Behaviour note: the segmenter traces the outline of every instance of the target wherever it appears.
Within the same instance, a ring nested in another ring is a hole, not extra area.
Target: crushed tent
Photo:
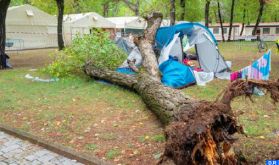
[[[163,63],[165,59],[167,61],[165,50],[170,50],[167,52],[171,52],[172,48],[170,47],[177,47],[173,49],[176,52],[180,51],[179,56],[177,52],[178,60],[183,58],[182,50],[181,50],[183,46],[183,51],[186,51],[191,48],[195,46],[198,61],[202,70],[206,72],[214,72],[214,74],[230,70],[221,54],[220,53],[217,46],[217,42],[214,36],[208,28],[198,23],[183,23],[172,26],[159,28],[156,34],[155,41],[155,48],[160,52],[159,63]],[[177,42],[177,38],[179,38],[179,42]],[[182,42],[182,46],[181,45]]]
[[[162,74],[162,78],[161,80],[164,85],[174,88],[182,88],[190,85],[195,83],[196,81],[191,68],[179,62],[170,56],[170,58],[166,61],[159,65],[159,68]]]

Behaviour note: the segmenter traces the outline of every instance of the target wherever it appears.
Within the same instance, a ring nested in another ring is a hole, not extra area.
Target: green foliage
[[[131,16],[135,14],[123,1],[107,0],[66,0],[65,5],[64,14],[75,13],[96,12],[103,16],[104,12],[104,4],[108,4],[108,16]],[[246,11],[246,17],[244,21],[247,24],[251,23],[255,23],[257,18],[259,6],[259,0],[236,0],[235,3],[235,7],[234,22],[243,22],[243,14],[244,8]],[[159,11],[163,14],[165,19],[169,18],[170,6],[170,0],[140,0],[139,9],[141,15],[145,15],[153,11]],[[191,21],[204,21],[204,8],[206,0],[185,0],[185,16],[184,20]],[[12,0],[10,5],[20,5],[26,3],[26,2],[39,8],[51,14],[57,14],[57,8],[56,4],[54,0]],[[274,22],[279,21],[279,5],[278,0],[269,0],[266,5],[262,18],[262,22]],[[221,11],[224,21],[225,22],[229,22],[230,16],[231,0],[219,0],[221,7]],[[211,0],[210,11],[210,21],[214,23],[219,21],[217,18],[217,0]],[[176,0],[176,17],[179,22],[180,14],[183,10],[180,5],[180,0]],[[129,0],[130,2],[135,3],[135,0]]]
[[[165,142],[165,140],[166,140],[164,135],[163,134],[160,134],[152,136],[152,138],[151,139],[156,142]]]
[[[93,151],[97,149],[97,145],[95,144],[89,143],[91,144],[86,144],[86,149],[89,150],[93,150]]]
[[[48,66],[45,70],[48,73],[56,77],[64,77],[69,76],[75,74],[81,74],[84,64],[88,61],[92,62],[97,67],[109,69],[114,70],[126,59],[127,55],[114,44],[112,40],[109,40],[108,33],[99,31],[93,31],[93,33],[88,35],[78,36],[74,39],[72,44],[68,47],[54,55],[54,62]]]
[[[113,159],[119,155],[120,153],[120,151],[116,149],[113,149],[109,150],[106,154],[106,158],[109,159]]]

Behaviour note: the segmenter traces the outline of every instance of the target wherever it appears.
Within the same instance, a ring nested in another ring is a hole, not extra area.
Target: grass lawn
[[[132,92],[119,87],[105,84],[93,81],[86,78],[70,78],[62,79],[57,82],[49,83],[33,82],[24,78],[25,74],[29,74],[37,76],[44,76],[40,72],[29,69],[42,66],[50,61],[46,55],[54,50],[36,50],[34,51],[25,51],[18,54],[11,55],[12,62],[16,68],[12,70],[0,71],[0,122],[26,131],[36,135],[71,147],[79,151],[97,155],[101,158],[108,160],[117,164],[155,164],[158,158],[163,151],[164,143],[163,129],[156,119],[154,115],[150,113],[141,100],[140,97]],[[268,158],[278,150],[279,146],[279,124],[278,120],[279,114],[279,106],[271,103],[269,97],[253,97],[255,102],[253,104],[249,99],[241,98],[237,98],[233,103],[232,107],[237,114],[240,122],[244,127],[248,137],[241,136],[237,144],[251,160],[262,160]],[[261,56],[261,54],[257,53],[256,44],[247,42],[241,43],[220,43],[220,50],[226,59],[232,61],[233,65],[233,70],[239,69],[250,64],[251,61]],[[194,86],[181,90],[186,94],[198,99],[215,100],[216,96],[225,88],[229,81],[223,80],[214,80],[205,87],[198,86]],[[271,79],[279,78],[279,55],[275,53],[275,45],[273,45],[272,70]]]

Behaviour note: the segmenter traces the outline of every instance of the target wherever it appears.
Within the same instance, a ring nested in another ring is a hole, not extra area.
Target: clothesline
[[[268,80],[270,75],[271,67],[271,50],[270,50],[266,53],[260,58],[255,61],[250,65],[243,68],[237,71],[231,73],[230,77],[231,79],[231,81],[233,81],[240,78],[244,79],[246,78],[250,79],[263,80]]]

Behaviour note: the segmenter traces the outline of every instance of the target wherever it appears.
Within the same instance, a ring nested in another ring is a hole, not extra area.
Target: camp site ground
[[[154,164],[163,151],[164,143],[163,129],[153,114],[149,112],[141,100],[139,96],[130,91],[111,85],[84,80],[79,78],[75,79],[70,78],[52,83],[33,82],[23,77],[27,74],[47,78],[47,75],[42,75],[38,70],[34,72],[34,68],[39,69],[52,61],[48,55],[54,53],[57,49],[39,49],[37,50],[27,50],[10,53],[11,62],[15,68],[11,70],[1,71],[0,86],[2,90],[1,94],[0,115],[0,121],[8,124],[16,128],[35,134],[40,137],[44,137],[51,141],[58,142],[66,146],[71,147],[78,151],[96,155],[100,158],[116,163],[149,164]],[[232,106],[236,113],[239,114],[238,118],[243,125],[249,138],[241,137],[236,146],[240,146],[244,153],[249,155],[253,159],[267,159],[268,155],[276,153],[279,146],[278,123],[279,107],[275,105],[266,97],[255,97],[252,98],[256,101],[252,102],[247,98],[242,97],[235,100]],[[233,42],[231,43],[220,43],[219,47],[221,53],[227,60],[232,61],[232,69],[237,70],[250,63],[262,55],[253,44],[249,42],[239,43]],[[230,81],[217,79],[204,86],[194,86],[181,90],[186,94],[197,99],[214,100],[217,96]],[[274,43],[270,41],[269,46],[272,50],[272,64],[271,79],[279,75],[279,56],[276,51]],[[136,103],[137,107],[133,107]],[[265,153],[264,155],[258,153]]]

